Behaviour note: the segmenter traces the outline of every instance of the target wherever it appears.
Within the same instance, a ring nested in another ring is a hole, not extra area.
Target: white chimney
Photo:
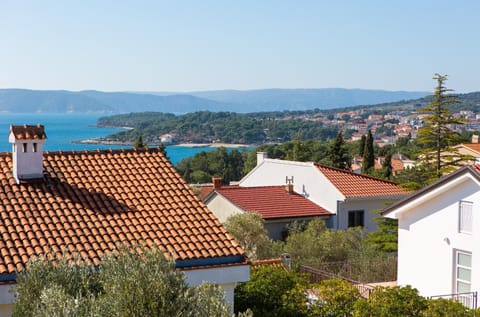
[[[257,166],[261,164],[267,157],[268,159],[268,156],[267,152],[257,152]]]
[[[471,143],[479,143],[479,135],[473,134],[472,137]]]
[[[38,179],[43,177],[43,146],[47,137],[45,133],[43,125],[26,125],[18,126],[10,125],[9,142],[12,143],[13,175],[17,183],[23,180]]]

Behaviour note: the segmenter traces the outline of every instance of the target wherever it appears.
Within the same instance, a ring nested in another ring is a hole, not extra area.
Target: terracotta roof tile
[[[326,166],[320,164],[316,164],[317,167],[334,186],[347,198],[356,197],[387,196],[405,195],[409,193],[393,182],[388,181],[368,176]]]
[[[299,194],[294,192],[290,193],[286,191],[285,186],[275,186],[245,187],[229,186],[216,189],[216,192],[225,197],[245,211],[253,211],[259,213],[263,219],[290,218],[299,217],[322,216],[331,215],[328,211]],[[209,226],[216,230],[217,228]]]
[[[26,140],[46,139],[47,137],[45,133],[44,126],[42,125],[11,125],[10,128],[11,134],[12,132],[16,139],[21,140],[23,139]]]
[[[176,259],[189,260],[238,257],[243,262],[244,252],[218,220],[194,194],[158,149],[141,150],[88,151],[76,152],[44,152],[45,181],[16,184],[11,172],[12,160],[10,153],[0,153],[0,210],[0,275],[23,269],[29,258],[51,251],[60,255],[63,251],[78,252],[96,264],[104,253],[112,251],[122,243],[129,244],[141,243],[156,244],[162,250],[169,250]],[[202,235],[211,232],[206,240]],[[161,183],[164,190],[157,190]]]

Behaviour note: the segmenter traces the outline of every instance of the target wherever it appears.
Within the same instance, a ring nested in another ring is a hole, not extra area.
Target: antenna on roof
[[[292,184],[293,186],[294,180],[294,176],[291,176],[290,179],[287,175],[286,178],[286,183],[287,185],[291,185]]]

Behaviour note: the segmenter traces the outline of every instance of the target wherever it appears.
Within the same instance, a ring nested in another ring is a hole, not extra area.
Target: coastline
[[[165,144],[165,146],[174,146],[190,148],[217,148],[222,147],[239,149],[240,148],[248,148],[253,146],[251,145],[240,144],[220,143],[182,143],[178,144]],[[110,145],[129,146],[133,146],[133,143],[116,141],[111,141],[96,139],[88,139],[84,140],[76,140],[71,143],[84,144],[93,144]],[[149,144],[154,146],[158,146],[160,144]]]

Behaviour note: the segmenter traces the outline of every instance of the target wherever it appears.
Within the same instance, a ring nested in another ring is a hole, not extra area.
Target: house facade
[[[381,213],[385,216],[398,219],[398,285],[410,285],[418,289],[421,295],[428,296],[474,292],[480,290],[480,221],[480,217],[476,213],[479,207],[480,197],[480,169],[478,165],[463,167],[448,175],[431,185],[387,208]]]
[[[11,291],[15,286],[17,272],[24,270],[31,258],[53,252],[58,256],[75,253],[89,260],[92,265],[98,265],[103,255],[123,245],[129,246],[139,244],[158,248],[175,261],[177,269],[184,271],[188,283],[194,286],[208,281],[224,287],[227,300],[233,304],[233,291],[237,282],[249,280],[249,265],[244,251],[218,220],[195,195],[159,149],[51,152],[41,151],[46,135],[43,126],[11,126],[9,139],[12,144],[12,152],[0,153],[0,316],[10,316],[14,299]]]
[[[213,190],[204,200],[208,208],[218,217],[221,222],[225,222],[230,216],[241,213],[250,212],[256,212],[265,220],[265,227],[271,239],[278,240],[283,239],[285,234],[286,226],[296,221],[303,221],[307,222],[317,217],[328,220],[331,215],[327,210],[319,206],[293,190],[293,185],[248,187],[230,186],[221,186],[221,181],[219,182],[214,179],[214,186]]]
[[[257,153],[257,166],[239,182],[239,187],[271,186],[284,184],[288,181],[293,183],[294,191],[307,198],[311,201],[325,209],[332,214],[329,221],[329,227],[336,229],[345,229],[356,226],[362,226],[368,231],[375,231],[377,226],[374,220],[379,215],[374,211],[381,211],[386,205],[397,201],[406,196],[407,192],[395,183],[311,162],[301,162],[273,159],[269,159],[265,153]]]

